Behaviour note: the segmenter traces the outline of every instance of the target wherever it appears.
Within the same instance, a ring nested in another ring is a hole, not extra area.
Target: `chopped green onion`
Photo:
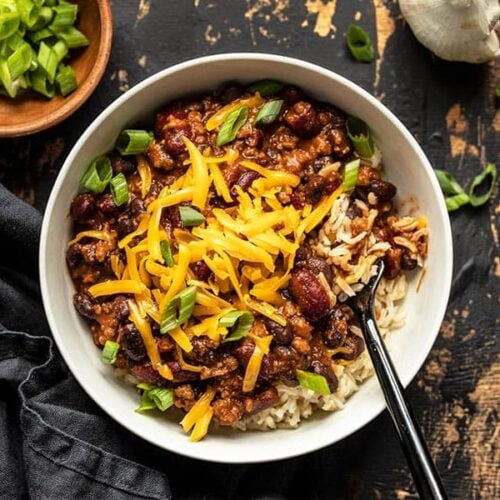
[[[65,42],[61,40],[60,40],[53,44],[51,48],[56,55],[58,59],[58,63],[59,63],[65,58],[69,51],[69,49]]]
[[[324,376],[309,372],[301,370],[296,370],[296,371],[300,386],[318,393],[326,395],[331,394],[331,392],[326,379]]]
[[[241,106],[234,110],[227,116],[218,133],[216,141],[216,145],[220,147],[234,140],[242,126],[246,123],[248,116],[248,106]]]
[[[133,155],[141,153],[147,150],[154,138],[153,133],[143,130],[136,130],[128,129],[122,131],[118,137],[115,146],[121,155]]]
[[[65,3],[53,7],[52,9],[54,13],[54,19],[52,20],[51,27],[54,28],[63,28],[71,26],[75,23],[77,15],[78,9],[78,5],[69,3]]]
[[[246,90],[249,92],[254,93],[258,92],[262,97],[268,97],[276,94],[280,92],[283,88],[283,84],[279,82],[268,79],[262,79],[264,80],[257,81],[248,86]]]
[[[39,9],[38,17],[32,26],[28,26],[29,30],[34,34],[43,28],[44,28],[49,24],[53,17],[53,11],[49,6],[44,6]]]
[[[109,364],[113,364],[116,360],[118,352],[120,348],[120,344],[111,340],[107,340],[105,344],[101,353],[101,359],[104,363]]]
[[[161,253],[164,260],[165,265],[168,267],[173,267],[174,265],[174,261],[169,241],[164,240],[160,242]]]
[[[77,29],[73,27],[62,29],[55,29],[51,27],[51,29],[56,36],[65,42],[70,49],[75,48],[83,47],[89,44],[88,40],[84,34]]]
[[[228,328],[232,328],[229,333],[222,342],[236,341],[246,337],[251,327],[254,320],[253,314],[247,311],[231,311],[220,318],[218,324],[220,326]]]
[[[164,411],[171,407],[174,401],[172,389],[169,389],[161,387],[155,387],[145,383],[137,384],[137,388],[143,390],[140,405],[135,411],[140,412],[157,409]]]
[[[348,47],[352,55],[356,60],[366,62],[372,62],[375,57],[374,49],[370,38],[367,32],[362,28],[356,25],[352,24],[348,27],[347,34],[347,38],[346,38]]]
[[[128,203],[129,199],[129,191],[126,177],[123,173],[119,173],[111,179],[110,184],[110,189],[115,205],[118,206]]]
[[[56,77],[56,82],[60,92],[62,96],[66,96],[75,90],[78,86],[75,73],[72,67],[68,65],[69,66],[60,65],[57,72]]]
[[[500,84],[497,84],[496,87],[496,92],[495,90],[496,97],[500,99]]]
[[[16,80],[18,78],[24,73],[30,69],[34,54],[33,50],[28,43],[23,42],[9,57],[7,60],[8,67],[12,80]]]
[[[266,103],[260,110],[257,115],[255,119],[255,125],[267,125],[275,121],[278,116],[280,112],[284,101],[282,100],[275,100]]]
[[[448,197],[447,197],[445,201],[448,212],[454,211],[466,205],[470,202],[469,196],[464,192]]]
[[[440,186],[443,193],[447,195],[453,195],[461,193],[464,191],[463,189],[453,176],[452,174],[444,170],[434,169],[436,175]]]
[[[51,98],[55,96],[55,90],[53,85],[48,82],[47,77],[44,71],[40,67],[31,73],[31,84],[33,89],[46,97]]]
[[[105,190],[112,178],[113,173],[111,164],[109,159],[103,156],[94,159],[84,174],[81,180],[81,185],[92,192],[101,193]]]
[[[360,160],[356,159],[346,164],[344,168],[343,181],[343,190],[344,192],[353,190],[357,183],[360,164]]]
[[[48,38],[54,37],[54,35],[50,30],[46,29],[42,29],[40,30],[29,34],[30,39],[33,43],[38,44],[40,41],[50,39]]]
[[[16,32],[19,26],[20,22],[20,17],[18,13],[14,11],[0,13],[0,41],[8,38]]]
[[[43,40],[40,44],[38,55],[38,62],[41,68],[44,70],[48,80],[52,85],[55,81],[55,77],[59,61],[57,53],[50,48]]]
[[[487,202],[490,198],[496,185],[497,174],[497,170],[495,164],[489,163],[483,171],[483,172],[474,178],[472,182],[469,190],[469,194],[470,204],[475,207],[481,206]],[[475,194],[477,190],[483,183],[489,177],[487,186],[489,186],[487,190],[484,194],[480,195]]]
[[[5,60],[0,60],[0,81],[3,85],[6,92],[9,97],[15,97],[17,94],[20,86],[18,82],[14,81],[11,77],[7,61]]]
[[[347,133],[357,153],[363,158],[369,158],[373,155],[375,150],[370,128],[368,126],[364,121],[356,117],[350,116],[346,122]]]
[[[163,313],[160,328],[160,332],[163,334],[170,332],[185,322],[191,315],[195,307],[196,293],[196,287],[193,286],[186,288],[173,297],[167,305]]]
[[[189,227],[196,226],[204,222],[205,222],[206,218],[199,212],[193,208],[188,206],[179,206],[180,217],[181,221],[184,227]]]
[[[17,8],[21,18],[21,21],[29,28],[34,26],[39,17],[39,10],[31,0],[17,0]]]

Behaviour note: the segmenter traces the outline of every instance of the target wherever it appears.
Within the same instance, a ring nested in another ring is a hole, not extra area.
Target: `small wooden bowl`
[[[110,0],[72,0],[79,5],[77,27],[89,38],[89,44],[86,48],[71,50],[69,62],[75,71],[78,84],[78,89],[66,97],[58,96],[48,99],[32,91],[13,99],[0,95],[0,137],[14,137],[33,134],[51,127],[65,119],[78,109],[90,96],[102,77],[109,59],[111,49],[113,26]]]

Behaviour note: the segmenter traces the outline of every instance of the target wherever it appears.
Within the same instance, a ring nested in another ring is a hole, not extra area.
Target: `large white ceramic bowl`
[[[165,69],[137,85],[110,105],[90,126],[75,145],[65,162],[55,184],[47,206],[42,230],[40,250],[40,280],[45,310],[55,339],[62,355],[77,380],[98,405],[119,423],[142,438],[163,448],[183,455],[211,461],[239,463],[268,461],[300,455],[334,443],[353,433],[376,417],[384,408],[384,400],[376,378],[366,381],[340,412],[323,413],[303,422],[298,429],[263,432],[219,432],[209,435],[200,443],[189,442],[175,418],[168,415],[143,416],[133,411],[139,401],[134,388],[125,386],[112,375],[112,370],[101,362],[87,324],[76,312],[72,304],[73,286],[65,264],[65,252],[71,229],[68,211],[83,172],[93,158],[111,149],[118,133],[124,128],[151,116],[167,102],[187,94],[209,91],[228,81],[250,82],[262,78],[270,78],[292,83],[304,88],[317,99],[333,103],[347,112],[365,120],[373,130],[376,142],[382,151],[387,178],[397,186],[400,199],[417,198],[420,212],[427,216],[430,229],[430,246],[425,279],[417,294],[415,279],[406,298],[407,324],[392,336],[390,348],[393,360],[404,385],[409,383],[423,363],[438,333],[449,295],[452,270],[452,241],[448,216],[442,196],[428,160],[410,133],[384,105],[355,84],[333,72],[300,60],[267,54],[236,53],[199,58]]]

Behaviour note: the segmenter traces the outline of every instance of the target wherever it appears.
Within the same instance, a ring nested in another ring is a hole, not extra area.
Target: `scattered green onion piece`
[[[165,265],[168,267],[173,267],[174,265],[174,261],[169,241],[164,241],[160,242],[161,253],[164,260]]]
[[[353,190],[357,183],[360,164],[360,160],[356,159],[346,164],[344,168],[343,181],[343,190],[344,192]]]
[[[16,32],[19,26],[20,22],[20,17],[18,13],[13,11],[6,12],[0,13],[0,41],[8,38]]]
[[[144,391],[141,396],[140,404],[138,408],[135,409],[135,412],[142,413],[142,412],[156,409],[156,405],[154,401],[149,397],[149,391]]]
[[[218,133],[216,141],[216,145],[220,147],[234,140],[242,126],[246,123],[248,116],[248,106],[241,106],[234,110],[227,116]]]
[[[105,344],[101,353],[101,359],[104,363],[113,365],[116,360],[118,352],[120,348],[120,344],[111,340],[107,340]]]
[[[123,173],[119,173],[111,179],[110,184],[110,189],[115,205],[118,206],[128,203],[129,197],[129,191],[127,181],[125,176]]]
[[[73,27],[62,29],[57,29],[51,28],[52,32],[60,39],[64,41],[70,49],[82,47],[87,46],[89,43],[87,38],[82,32],[77,29]]]
[[[486,167],[481,174],[475,177],[472,182],[469,191],[469,196],[470,204],[475,207],[481,206],[486,203],[490,198],[493,192],[496,185],[497,174],[497,170],[495,164],[490,163]],[[485,181],[489,176],[489,186],[487,190],[484,194],[480,195],[475,194],[477,190]]]
[[[280,92],[283,88],[283,84],[279,82],[268,79],[262,79],[264,80],[257,81],[248,86],[246,90],[249,92],[254,93],[258,92],[262,97],[268,97],[276,94]]]
[[[46,27],[51,21],[53,17],[53,11],[49,6],[44,6],[39,9],[38,17],[33,25],[28,28],[33,34]]]
[[[186,288],[173,297],[167,305],[165,309],[161,320],[160,331],[163,334],[170,332],[185,322],[191,315],[195,307],[196,293],[196,287],[193,286]]]
[[[180,217],[181,221],[184,227],[189,227],[196,226],[204,222],[205,222],[206,218],[199,212],[191,207],[185,206],[179,206]]]
[[[142,153],[147,150],[154,138],[153,133],[145,130],[138,130],[126,129],[121,132],[117,138],[115,146],[122,156],[133,155]]]
[[[152,385],[145,382],[141,382],[136,385],[136,387],[139,389],[143,389],[141,390],[146,391],[155,388]]]
[[[65,3],[53,7],[54,17],[50,26],[56,29],[59,28],[65,28],[71,26],[75,23],[77,15],[78,9],[78,5],[69,3]]]
[[[372,62],[375,57],[374,49],[370,38],[367,32],[362,28],[356,25],[352,24],[348,27],[347,34],[347,38],[346,38],[348,47],[352,55],[356,60],[366,62]]]
[[[267,125],[275,121],[278,116],[280,112],[284,101],[282,100],[276,100],[265,103],[259,111],[255,119],[255,125]]]
[[[447,197],[445,201],[448,212],[454,211],[466,205],[470,202],[469,196],[465,193],[460,193],[452,196]]]
[[[75,73],[71,66],[60,65],[57,72],[56,77],[56,81],[59,91],[63,97],[76,90],[77,86],[78,86]]]
[[[160,387],[156,387],[148,391],[148,395],[151,400],[155,403],[155,405],[159,410],[164,411],[172,406],[174,401],[172,389],[168,389]]]
[[[38,55],[38,62],[40,66],[45,72],[47,76],[48,81],[52,84],[54,83],[57,67],[59,62],[57,53],[50,48],[43,40],[40,44]]]
[[[301,370],[296,370],[296,371],[300,386],[318,393],[326,395],[331,394],[331,392],[326,379],[324,376],[317,374]]]
[[[254,320],[253,314],[247,311],[231,311],[220,318],[218,324],[223,327],[231,328],[229,334],[224,338],[222,342],[236,341],[246,337],[251,327]]]
[[[436,175],[440,186],[443,193],[447,195],[453,195],[461,193],[464,191],[463,189],[453,176],[452,174],[444,170],[434,169]]]
[[[31,73],[31,84],[33,89],[46,97],[51,98],[55,96],[55,89],[53,85],[48,81],[45,73],[40,67]]]
[[[81,180],[81,185],[85,188],[96,193],[102,193],[106,188],[112,178],[113,173],[111,164],[108,158],[101,156],[94,159],[84,174]]]
[[[500,99],[500,84],[498,84],[496,85],[496,89],[495,93],[496,97]]]
[[[7,60],[7,64],[12,80],[16,80],[18,78],[29,69],[30,69],[33,58],[33,51],[28,43],[24,43],[12,53]]]
[[[357,153],[363,158],[370,158],[375,152],[371,131],[367,124],[363,120],[352,116],[347,119],[346,126],[348,135]]]

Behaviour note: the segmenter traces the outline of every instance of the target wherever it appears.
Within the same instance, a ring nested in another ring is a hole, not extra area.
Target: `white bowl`
[[[110,105],[89,127],[76,144],[64,163],[51,194],[46,210],[42,229],[40,251],[40,275],[43,300],[49,323],[60,351],[73,374],[84,389],[104,411],[129,430],[155,445],[180,454],[210,461],[237,463],[270,461],[300,455],[332,444],[351,434],[375,418],[385,407],[383,396],[375,377],[367,380],[341,411],[321,415],[302,422],[298,429],[239,433],[232,431],[210,434],[200,443],[189,442],[175,418],[166,415],[144,416],[133,411],[139,401],[134,388],[126,387],[112,375],[112,370],[101,362],[87,324],[77,313],[72,304],[73,287],[65,262],[66,243],[70,238],[71,224],[68,214],[70,203],[76,193],[83,172],[93,158],[111,149],[118,133],[124,128],[151,116],[167,102],[187,94],[213,90],[226,81],[248,82],[262,78],[270,78],[292,83],[304,88],[316,98],[336,105],[348,113],[360,117],[368,123],[382,152],[387,178],[397,186],[400,199],[416,198],[421,212],[428,217],[430,232],[430,248],[426,266],[426,275],[418,294],[413,280],[406,300],[407,324],[391,337],[391,354],[403,384],[407,386],[423,363],[438,333],[448,299],[452,273],[452,243],[449,219],[439,187],[427,158],[410,133],[386,107],[358,86],[337,74],[315,65],[295,59],[266,54],[236,53],[199,58],[163,70],[137,85]]]

